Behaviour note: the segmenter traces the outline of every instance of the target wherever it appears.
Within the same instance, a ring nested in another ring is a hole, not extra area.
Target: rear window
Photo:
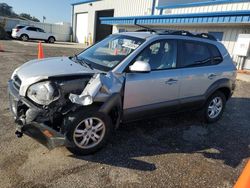
[[[16,26],[16,29],[22,29],[26,26]]]

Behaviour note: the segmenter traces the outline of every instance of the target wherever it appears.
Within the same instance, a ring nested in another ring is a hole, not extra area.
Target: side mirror
[[[149,63],[142,61],[136,61],[134,64],[129,67],[129,70],[132,72],[139,72],[144,73],[149,72],[151,71],[151,67],[150,67]]]

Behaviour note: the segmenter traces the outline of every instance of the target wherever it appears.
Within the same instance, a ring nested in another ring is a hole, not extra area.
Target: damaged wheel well
[[[118,94],[113,94],[109,99],[109,100],[104,103],[105,102],[96,102],[91,105],[87,106],[78,105],[67,114],[63,122],[63,124],[61,128],[61,131],[62,133],[66,133],[68,129],[67,125],[68,125],[67,121],[71,121],[70,118],[75,116],[74,115],[74,114],[80,111],[84,111],[91,112],[98,111],[103,113],[107,115],[111,119],[112,123],[115,127],[116,129],[119,125],[120,121],[122,112],[122,108],[120,100],[120,95]]]
[[[112,108],[108,115],[109,115],[114,126],[115,125],[116,125],[116,129],[119,124],[120,118],[120,108],[117,106],[116,106]]]

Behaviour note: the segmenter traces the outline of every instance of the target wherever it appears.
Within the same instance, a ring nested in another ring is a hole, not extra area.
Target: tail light
[[[19,32],[20,29],[16,29],[16,32]]]

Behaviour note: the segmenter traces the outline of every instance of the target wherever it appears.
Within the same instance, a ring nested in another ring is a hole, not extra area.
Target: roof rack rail
[[[213,35],[206,33],[199,33],[201,34],[196,34],[196,37],[199,37],[208,39],[217,41],[217,40]]]
[[[155,32],[155,30],[143,29],[139,29],[139,30],[134,31],[136,32]]]
[[[194,37],[206,39],[217,41],[217,40],[213,35],[206,33],[201,33],[195,34],[188,31],[182,30],[171,30],[157,29],[153,29],[139,25],[137,25],[143,28],[145,29],[136,30],[136,32],[150,32],[160,35],[178,35]]]
[[[157,31],[151,28],[137,24],[134,24],[137,26],[142,28],[142,29],[135,31],[138,32],[148,32],[157,33]]]
[[[214,36],[207,33],[204,33],[194,34],[188,31],[182,30],[176,30],[171,32],[171,30],[166,30],[166,31],[158,33],[156,34],[165,35],[178,35],[187,36],[200,38],[212,40],[217,41],[217,40]]]

